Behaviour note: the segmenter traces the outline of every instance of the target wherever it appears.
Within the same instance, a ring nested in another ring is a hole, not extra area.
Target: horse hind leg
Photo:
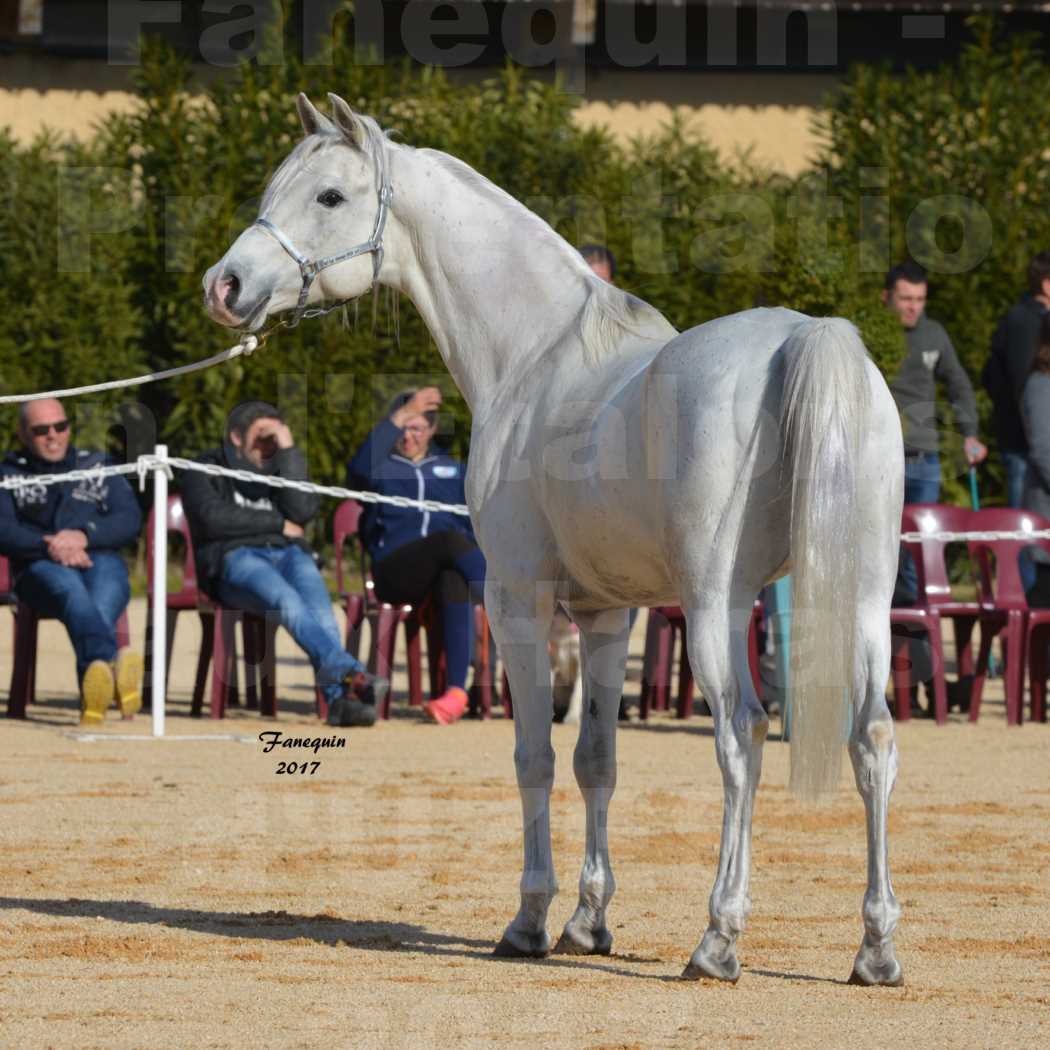
[[[862,910],[865,933],[849,980],[850,984],[897,986],[903,984],[902,969],[897,959],[893,939],[901,910],[893,891],[889,875],[887,822],[889,798],[897,776],[898,758],[892,721],[884,693],[884,685],[889,675],[890,645],[888,621],[882,609],[862,613],[858,659],[858,680],[855,684],[854,725],[848,745],[857,787],[865,804],[867,836],[868,880]]]
[[[761,771],[762,750],[768,728],[768,719],[755,692],[748,663],[747,636],[751,618],[753,594],[744,587],[733,594],[729,609],[687,610],[689,658],[714,718],[715,744],[724,787],[724,810],[718,874],[709,901],[709,925],[682,976],[686,979],[714,978],[735,983],[741,974],[735,946],[751,911],[750,880],[752,819],[754,799]]]
[[[498,584],[493,574],[486,582],[486,603],[492,629],[506,668],[514,701],[515,745],[514,759],[522,808],[524,865],[520,883],[520,908],[493,952],[496,956],[541,958],[549,953],[551,943],[546,930],[547,912],[558,888],[553,866],[550,829],[550,795],[554,779],[555,757],[551,742],[551,719],[552,705],[547,638],[554,610],[553,589],[539,584],[531,596]]]
[[[584,699],[578,742],[574,754],[574,772],[586,806],[586,835],[585,856],[580,878],[578,907],[566,925],[554,951],[563,953],[607,955],[611,952],[612,938],[606,923],[606,909],[616,889],[608,852],[607,822],[609,805],[616,786],[616,725],[623,680],[628,641],[628,614],[625,609],[598,614],[576,615],[580,629]]]

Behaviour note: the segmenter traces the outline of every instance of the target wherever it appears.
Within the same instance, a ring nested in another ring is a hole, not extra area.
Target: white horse
[[[557,600],[566,604],[580,629],[586,676],[584,710],[573,767],[586,804],[586,846],[577,904],[555,951],[606,954],[612,947],[605,914],[615,887],[608,851],[607,814],[616,781],[615,729],[625,663],[629,606],[679,603],[687,616],[690,662],[712,713],[725,797],[719,868],[709,904],[710,923],[683,976],[738,980],[736,944],[751,908],[749,889],[752,810],[768,723],[748,672],[746,636],[754,596],[765,583],[791,570],[795,605],[792,785],[802,796],[816,796],[838,784],[848,696],[853,706],[848,748],[866,810],[868,858],[863,940],[851,973],[853,983],[894,985],[903,980],[892,940],[900,912],[887,871],[887,808],[898,765],[893,728],[884,693],[890,662],[889,608],[897,561],[903,470],[901,431],[890,393],[851,325],[842,319],[812,319],[786,309],[749,310],[678,334],[656,309],[602,281],[547,224],[462,162],[440,152],[397,145],[335,95],[331,121],[300,94],[297,107],[306,135],[271,178],[259,216],[204,278],[206,309],[223,325],[256,331],[270,315],[294,308],[296,322],[310,303],[359,297],[378,281],[408,295],[418,308],[473,415],[467,500],[489,568],[486,603],[514,695],[515,761],[525,823],[521,905],[496,949],[497,954],[539,957],[551,950],[545,920],[557,888],[551,855],[549,801],[554,771],[547,635]]]

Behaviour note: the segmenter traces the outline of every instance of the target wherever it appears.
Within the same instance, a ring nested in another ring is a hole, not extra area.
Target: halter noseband
[[[349,301],[345,299],[331,307],[306,310],[305,305],[313,282],[319,273],[329,267],[367,253],[373,253],[373,281],[377,280],[384,254],[383,235],[389,204],[393,195],[392,187],[384,175],[378,194],[379,204],[373,231],[369,240],[349,250],[314,261],[309,260],[297,250],[289,238],[275,225],[265,218],[257,218],[252,225],[259,226],[272,236],[298,265],[302,280],[302,286],[292,320],[286,323],[288,327],[296,327],[302,318],[325,314]]]

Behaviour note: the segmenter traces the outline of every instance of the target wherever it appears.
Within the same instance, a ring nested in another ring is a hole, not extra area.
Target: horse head
[[[205,309],[214,320],[228,327],[258,330],[270,315],[294,308],[293,326],[305,313],[307,304],[326,299],[349,300],[369,290],[378,275],[383,255],[382,240],[390,195],[385,166],[384,136],[375,121],[355,114],[342,98],[329,94],[334,118],[330,120],[317,110],[304,94],[299,94],[296,105],[305,136],[273,175],[265,191],[257,220],[242,232],[220,261],[203,275]]]

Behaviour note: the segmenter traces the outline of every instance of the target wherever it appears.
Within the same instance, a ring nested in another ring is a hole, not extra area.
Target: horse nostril
[[[223,297],[223,302],[227,309],[232,309],[238,297],[240,289],[240,281],[236,274],[228,273],[224,278],[222,283],[225,287],[225,293]]]

